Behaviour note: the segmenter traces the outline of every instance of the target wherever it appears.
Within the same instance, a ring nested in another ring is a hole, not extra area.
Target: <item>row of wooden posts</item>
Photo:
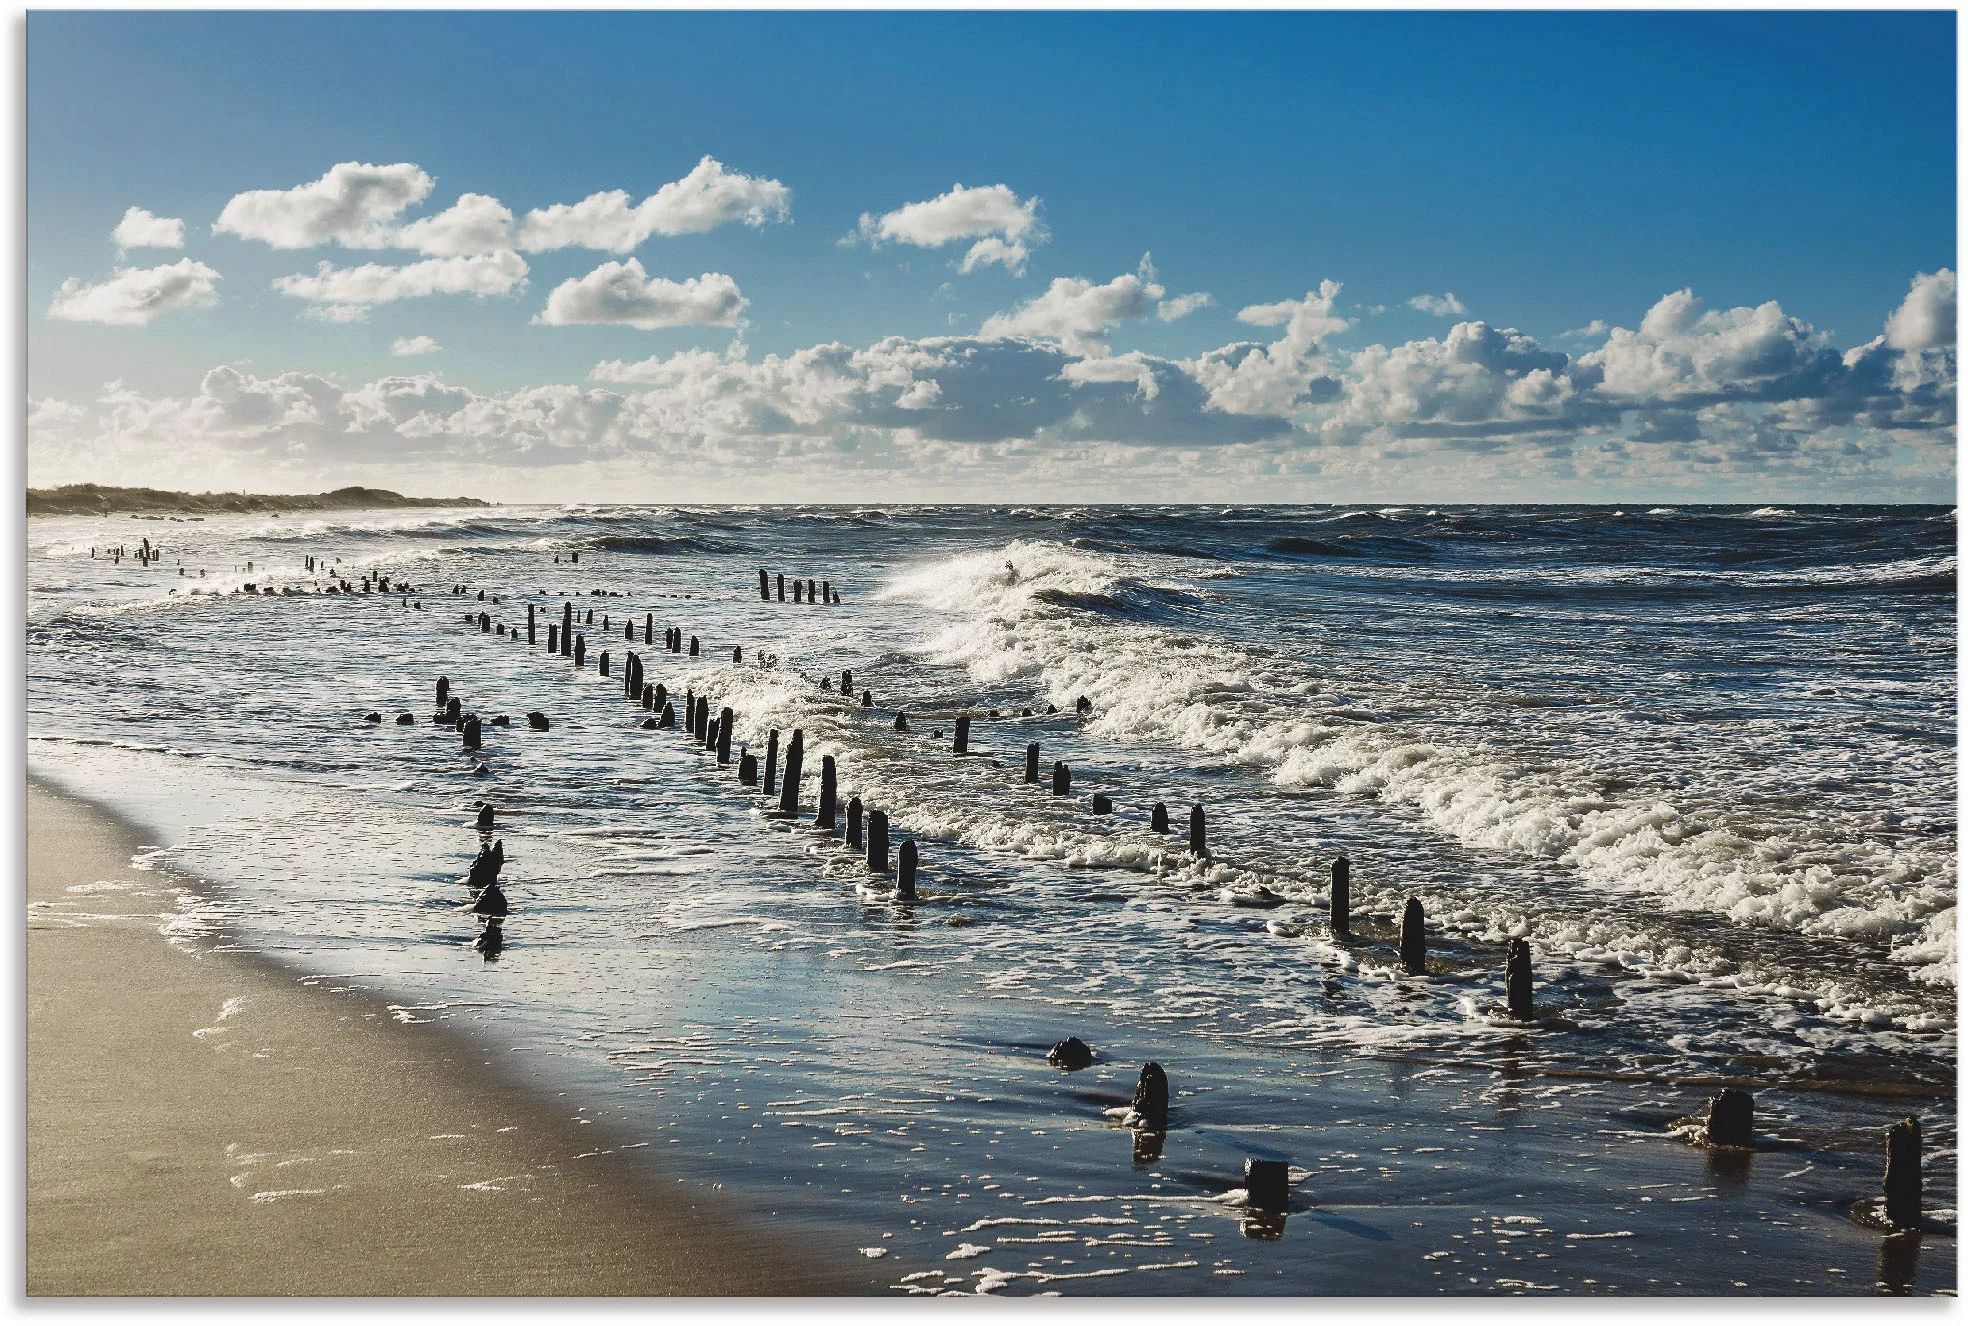
[[[840,597],[827,580],[800,579],[796,577],[792,581],[794,603],[837,605],[842,601]],[[778,603],[787,601],[787,577],[781,572],[769,578],[767,571],[762,568],[757,571],[759,593],[761,601],[774,601],[774,589]]]
[[[891,825],[885,812],[865,808],[858,796],[839,807],[835,759],[823,756],[814,828],[842,835],[845,847],[864,853],[870,872],[888,874]],[[1921,1227],[1922,1174],[1919,1120],[1908,1117],[1888,1129],[1883,1216],[1896,1231]],[[805,756],[803,729],[793,728],[781,762],[780,731],[769,730],[763,771],[755,754],[741,750],[737,763],[737,783],[777,798],[777,815],[797,821]],[[710,698],[686,689],[683,731],[723,766],[731,763],[735,715],[727,705],[712,716]],[[1753,1100],[1747,1091],[1727,1089],[1712,1099],[1701,1135],[1712,1146],[1753,1147]],[[677,727],[677,712],[665,685],[645,682],[642,656],[628,650],[622,668],[624,698],[655,714],[644,726]],[[1505,961],[1506,1012],[1525,1021],[1534,1018],[1532,954],[1526,939],[1511,939]],[[1398,944],[1400,967],[1409,974],[1424,975],[1428,967],[1425,916],[1421,900],[1410,896],[1403,907]],[[1285,1161],[1247,1161],[1246,1185],[1252,1207],[1282,1211],[1289,1176]],[[1350,861],[1341,854],[1330,865],[1329,929],[1337,939],[1351,935]],[[1166,1120],[1166,1081],[1158,1064],[1143,1067],[1134,1106],[1137,1117]],[[559,625],[548,623],[548,651],[583,665],[586,637],[576,633],[572,602],[565,602]],[[914,900],[921,854],[914,840],[904,840],[897,852],[896,899]],[[1197,860],[1209,859],[1206,810],[1198,803],[1189,812],[1188,849]],[[1063,761],[1053,762],[1049,788],[1056,797],[1070,795],[1071,771]],[[955,719],[951,751],[958,756],[969,755],[970,717]],[[1024,783],[1040,782],[1040,747],[1035,741],[1025,749]],[[1150,810],[1150,828],[1157,833],[1170,832],[1169,808],[1158,800]],[[683,628],[664,627],[663,646],[669,653],[684,653]],[[479,749],[479,725],[474,717],[461,724],[467,751]],[[644,614],[642,643],[655,643],[654,614]],[[1091,801],[1095,814],[1112,813],[1112,800],[1097,794]],[[536,615],[528,604],[527,641],[536,644]],[[842,670],[839,693],[853,695],[852,671]],[[601,652],[598,674],[611,675],[609,653]],[[624,639],[635,639],[635,621],[625,618]],[[482,632],[492,630],[488,614],[476,616]],[[699,640],[689,636],[688,654],[699,655]],[[896,730],[907,731],[905,715],[897,713]],[[794,601],[838,602],[837,598],[807,599],[803,594]],[[765,572],[760,572],[761,596],[767,598]],[[871,693],[862,691],[862,707],[871,705]],[[456,720],[458,700],[451,698],[451,716]],[[1160,1111],[1151,1107],[1159,1087]],[[742,651],[734,647],[733,661],[742,661]]]

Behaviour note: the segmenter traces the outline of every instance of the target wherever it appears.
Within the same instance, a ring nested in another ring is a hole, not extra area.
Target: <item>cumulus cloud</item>
[[[513,248],[511,233],[514,214],[494,197],[466,192],[449,209],[404,225],[395,233],[394,244],[434,256],[463,256],[504,251]]]
[[[271,284],[282,293],[311,302],[310,314],[325,321],[360,321],[372,305],[440,294],[468,294],[483,297],[512,293],[523,288],[528,272],[527,264],[517,253],[507,252],[429,259],[402,265],[369,264],[341,269],[323,261],[314,274],[279,277]]]
[[[255,190],[236,195],[227,203],[214,226],[214,232],[264,242],[277,249],[302,249],[333,242],[349,248],[384,248],[396,245],[396,217],[430,193],[434,180],[410,162],[380,166],[347,161],[334,166],[318,180],[286,190]]]
[[[215,283],[222,278],[215,269],[187,258],[172,264],[146,269],[119,268],[105,281],[89,284],[72,277],[65,280],[55,295],[46,314],[52,319],[138,327],[147,326],[157,315],[177,309],[208,307],[216,303]]]
[[[122,219],[114,229],[111,238],[119,250],[126,251],[137,248],[161,248],[180,249],[184,247],[184,223],[181,219],[158,217],[140,207],[132,206],[127,209]]]
[[[1459,316],[1467,315],[1468,310],[1452,292],[1447,292],[1442,295],[1421,294],[1410,298],[1407,302],[1409,307],[1421,312],[1440,317]]]
[[[1404,428],[1411,425],[1462,426],[1492,425],[1505,430],[1523,420],[1551,421],[1563,417],[1580,390],[1569,374],[1570,360],[1562,353],[1542,350],[1534,340],[1511,329],[1495,329],[1480,321],[1458,323],[1444,338],[1415,341],[1390,349],[1376,344],[1351,356],[1344,379],[1344,395],[1331,423],[1391,426],[1408,433],[1431,431]]]
[[[529,212],[519,227],[517,247],[531,252],[580,247],[627,254],[653,235],[673,236],[707,232],[724,224],[741,223],[757,228],[790,217],[791,190],[779,181],[729,171],[707,154],[685,178],[667,184],[637,205],[624,190],[597,192],[575,204],[558,204]]]
[[[585,276],[565,281],[551,292],[544,309],[534,320],[547,325],[622,324],[646,330],[697,325],[732,326],[748,303],[733,278],[721,273],[708,273],[679,282],[648,276],[638,260],[631,258],[625,262],[605,262]]]
[[[882,215],[862,214],[856,231],[842,242],[861,240],[871,244],[900,243],[925,248],[938,248],[956,241],[973,240],[959,266],[966,274],[984,265],[999,264],[1018,277],[1024,275],[1031,248],[1048,240],[1050,235],[1037,215],[1039,198],[1021,199],[1005,184],[968,188],[960,183],[935,198],[911,203]]]
[[[1194,292],[1164,300],[1157,305],[1156,315],[1162,322],[1173,322],[1197,310],[1214,305],[1214,297],[1206,292]]]
[[[395,339],[392,343],[390,353],[397,357],[412,357],[435,353],[442,348],[435,339],[427,335],[419,335],[414,337],[404,337]]]
[[[1326,341],[1350,328],[1351,323],[1334,310],[1341,285],[1328,279],[1302,299],[1247,306],[1237,313],[1238,320],[1253,326],[1284,326],[1284,332],[1277,341],[1267,344],[1239,342],[1202,354],[1189,367],[1206,392],[1213,408],[1234,414],[1285,416],[1301,403],[1330,398],[1332,364],[1325,351]]]
[[[1143,318],[1153,313],[1167,291],[1157,281],[1149,257],[1145,254],[1139,269],[1098,286],[1081,277],[1054,278],[1045,292],[1011,311],[990,317],[979,331],[984,338],[1023,336],[1056,339],[1075,355],[1101,354],[1106,330],[1123,322]]]
[[[1886,343],[1898,351],[1919,351],[1955,345],[1957,310],[1956,277],[1952,270],[1944,268],[1933,274],[1921,273],[1916,276],[1904,301],[1888,319],[1885,330]]]

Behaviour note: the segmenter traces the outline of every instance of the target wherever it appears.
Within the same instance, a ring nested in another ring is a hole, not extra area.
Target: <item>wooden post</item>
[[[1418,899],[1408,898],[1401,923],[1399,951],[1402,968],[1412,974],[1426,974],[1426,956],[1425,922],[1422,906]]]
[[[693,731],[698,740],[709,747],[710,742],[710,708],[708,696],[700,696],[697,701],[698,705],[697,719]]]
[[[478,622],[481,633],[491,633],[491,621],[489,613],[481,612],[478,616]]]
[[[1703,1139],[1712,1145],[1745,1148],[1753,1147],[1753,1098],[1748,1092],[1731,1088],[1721,1092],[1710,1101]]]
[[[1510,1015],[1524,1020],[1533,1017],[1533,979],[1530,947],[1523,938],[1512,939],[1508,949],[1506,969],[1506,988],[1507,1008]]]
[[[1204,809],[1200,804],[1192,805],[1189,835],[1189,849],[1192,854],[1199,857],[1209,856],[1207,845],[1205,815]]]
[[[1151,809],[1151,831],[1164,834],[1170,832],[1170,824],[1167,807],[1163,802],[1157,801]]]
[[[436,703],[441,707],[445,705],[448,698],[450,687],[448,676],[440,676],[436,683]]]
[[[787,744],[784,776],[781,783],[779,808],[781,812],[791,818],[797,819],[799,811],[799,791],[803,760],[803,729],[795,728]]]
[[[457,696],[452,694],[447,701],[445,712],[445,721],[456,727],[462,723],[461,699]]]
[[[970,719],[966,716],[956,718],[953,746],[953,753],[960,756],[967,754],[967,748],[970,725]]]
[[[717,751],[717,759],[720,764],[730,763],[731,754],[732,729],[734,716],[731,707],[723,707],[720,712],[718,729],[719,735]]]
[[[824,579],[821,583],[821,593],[820,602],[824,605],[832,604],[832,593],[830,583]]]
[[[633,619],[625,617],[624,630],[624,641],[633,642],[635,637],[635,633]]]
[[[1329,903],[1329,932],[1336,937],[1350,934],[1350,861],[1342,855],[1335,858],[1331,865],[1331,885]]]
[[[610,675],[610,652],[603,649],[598,658],[598,675],[606,677]]]
[[[550,655],[559,653],[558,644],[558,627],[553,624],[548,624],[548,643],[547,648]]]
[[[663,707],[667,704],[669,697],[666,687],[661,683],[656,683],[653,688],[651,708],[656,709]]]
[[[700,651],[698,637],[693,635],[690,639],[690,644],[689,655],[693,657],[698,656]]]
[[[646,613],[643,631],[643,638],[642,642],[646,645],[653,645],[653,613]]]
[[[898,856],[897,899],[913,901],[916,897],[916,878],[919,862],[919,852],[914,840],[905,840],[900,846]]]
[[[881,810],[874,810],[867,813],[867,838],[866,857],[868,868],[873,872],[886,874],[889,862],[888,817]]]
[[[1158,1063],[1149,1062],[1140,1071],[1131,1106],[1135,1116],[1133,1127],[1152,1132],[1165,1132],[1167,1128],[1168,1102],[1168,1084],[1164,1071]]]
[[[893,722],[893,730],[896,732],[906,732],[910,731],[906,713],[898,711]]]
[[[464,721],[462,733],[463,748],[468,751],[478,751],[481,747],[481,727],[479,719],[475,716]]]
[[[846,820],[844,838],[845,846],[851,849],[861,849],[863,845],[863,808],[858,796],[849,800],[846,811]]]
[[[1107,815],[1113,812],[1113,803],[1110,798],[1103,794],[1095,794],[1091,802],[1091,812],[1097,815]]]
[[[1051,795],[1056,796],[1066,796],[1070,794],[1070,770],[1064,762],[1055,762],[1052,769],[1051,786]]]
[[[778,573],[776,577],[777,601],[781,602],[785,602],[785,577],[783,573]]]
[[[822,760],[816,827],[831,832],[836,826],[837,771],[834,756],[826,755]]]
[[[1034,742],[1027,745],[1025,752],[1024,783],[1029,784],[1036,784],[1039,780],[1039,744]]]
[[[779,730],[773,729],[769,731],[764,776],[763,790],[766,795],[772,795],[776,793],[779,744]]]
[[[578,669],[584,667],[585,647],[585,638],[583,634],[576,637],[573,652],[574,666]]]
[[[815,594],[816,582],[810,578],[805,581],[806,591],[806,599],[809,605],[816,601],[816,596]]]
[[[853,690],[851,670],[843,669],[840,676],[840,693],[844,699],[851,697]]]
[[[1289,1166],[1287,1161],[1246,1158],[1245,1185],[1250,1206],[1258,1210],[1276,1213],[1286,1211],[1288,1205],[1289,1183]]]
[[[864,689],[862,692],[860,704],[864,708],[872,707],[872,695],[870,690]]]
[[[804,602],[803,594],[804,588],[802,581],[795,580],[794,585],[794,600],[795,604]]]
[[[527,643],[531,646],[537,643],[535,610],[535,606],[529,602],[527,606]]]
[[[759,589],[762,601],[770,601],[770,593],[767,572],[761,567],[758,571]]]
[[[573,610],[570,601],[564,601],[562,619],[560,626],[560,632],[561,652],[563,656],[571,653],[572,644]]]
[[[747,752],[739,759],[738,774],[738,780],[741,786],[751,787],[757,784],[759,775],[758,760],[756,755]]]
[[[673,705],[665,703],[661,712],[658,723],[659,728],[668,728],[676,726],[677,716]]]
[[[732,663],[735,665],[742,664],[743,660],[743,655],[742,646],[733,646],[732,651]]]
[[[1887,1160],[1883,1185],[1886,1217],[1889,1224],[1896,1229],[1918,1228],[1922,1222],[1922,1185],[1921,1129],[1918,1119],[1909,1116],[1889,1128],[1887,1136]]]

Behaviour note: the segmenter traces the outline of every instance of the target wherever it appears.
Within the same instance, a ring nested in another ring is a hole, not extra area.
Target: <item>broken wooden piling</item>
[[[1055,762],[1052,769],[1051,782],[1051,795],[1064,797],[1070,794],[1070,770],[1064,762]]]
[[[1025,751],[1024,780],[1025,784],[1036,784],[1039,780],[1039,743],[1028,743]]]
[[[916,878],[919,862],[919,852],[914,840],[905,840],[900,846],[898,854],[898,870],[896,895],[899,900],[914,900],[916,896]]]
[[[1883,1184],[1885,1218],[1894,1229],[1917,1229],[1922,1223],[1922,1186],[1921,1128],[1918,1120],[1910,1115],[1889,1128],[1887,1135],[1887,1158]]]
[[[799,814],[799,791],[803,760],[803,729],[795,728],[788,742],[785,760],[785,770],[781,785],[779,809],[787,817],[797,819]]]
[[[844,842],[846,847],[857,850],[863,848],[863,808],[859,797],[851,797],[846,808]]]
[[[1329,902],[1329,923],[1330,933],[1337,937],[1350,934],[1350,863],[1347,857],[1340,855],[1334,859],[1331,865],[1331,886]]]
[[[1509,943],[1506,967],[1506,996],[1507,1010],[1512,1017],[1529,1020],[1533,1015],[1533,980],[1531,954],[1527,940],[1516,938]]]
[[[816,827],[830,832],[834,830],[836,817],[837,775],[835,758],[828,754],[822,758],[820,785],[816,822]]]
[[[1426,974],[1426,956],[1425,921],[1422,905],[1417,898],[1409,898],[1406,903],[1401,923],[1399,944],[1400,962],[1403,969],[1412,974]]]
[[[956,718],[954,736],[952,749],[954,754],[961,756],[967,754],[970,725],[970,719],[966,716]]]
[[[870,871],[885,874],[888,868],[889,858],[888,818],[884,811],[874,810],[867,813],[867,834],[866,861]]]

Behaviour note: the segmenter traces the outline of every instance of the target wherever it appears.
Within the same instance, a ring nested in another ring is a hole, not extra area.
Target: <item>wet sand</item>
[[[28,783],[27,934],[26,1293],[33,1295],[775,1295],[871,1292],[879,1283],[828,1261],[787,1234],[713,1205],[698,1188],[659,1193],[600,1148],[598,1131],[501,1082],[479,1051],[431,1026],[402,1026],[370,995],[302,985],[294,974],[248,954],[169,942],[159,931],[175,916],[170,876],[129,866],[138,844],[128,827],[91,806]]]

